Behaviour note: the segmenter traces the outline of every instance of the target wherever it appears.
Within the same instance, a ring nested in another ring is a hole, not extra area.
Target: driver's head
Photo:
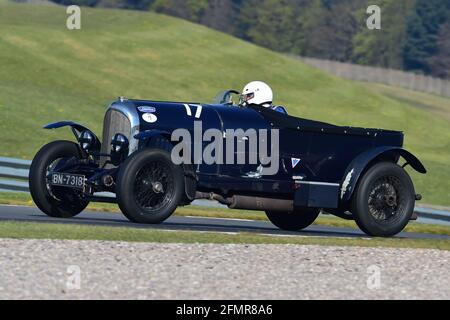
[[[246,106],[253,104],[267,107],[271,106],[273,99],[273,92],[269,85],[263,82],[259,81],[254,81],[247,84],[244,88],[241,95],[240,100],[240,105]]]

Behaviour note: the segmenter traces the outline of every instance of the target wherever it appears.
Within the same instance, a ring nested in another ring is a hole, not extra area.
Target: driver
[[[265,83],[261,81],[254,81],[247,84],[244,88],[240,97],[240,105],[244,107],[251,105],[256,105],[268,108],[282,113],[287,114],[286,109],[282,106],[275,106],[272,104],[273,100],[273,92],[270,86]]]

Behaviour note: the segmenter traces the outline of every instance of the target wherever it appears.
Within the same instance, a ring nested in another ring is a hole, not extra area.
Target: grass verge
[[[196,206],[189,206],[177,209],[175,215],[180,216],[191,216],[198,217],[221,218],[257,220],[267,221],[268,220],[264,212],[240,210],[233,210],[217,208],[213,208]],[[442,225],[421,224],[412,222],[407,227],[405,231],[409,232],[448,235],[450,236],[450,227]],[[23,193],[0,193],[0,204],[17,205],[33,206],[34,204],[29,194]],[[316,225],[352,228],[358,228],[355,222],[341,219],[333,216],[321,215],[315,222]],[[88,206],[88,210],[107,212],[120,212],[118,206],[114,204],[95,203]]]
[[[291,236],[276,236],[256,235],[247,233],[229,234],[202,232],[177,231],[175,232],[154,230],[134,229],[115,227],[106,227],[71,225],[29,223],[7,222],[0,222],[0,238],[25,239],[55,239],[78,240],[93,240],[139,242],[162,243],[203,243],[226,244],[286,244],[309,245],[340,246],[379,247],[406,248],[428,248],[444,250],[450,250],[450,240],[411,239],[398,239],[358,238],[352,239]]]
[[[70,120],[82,123],[101,136],[105,107],[119,95],[131,98],[159,100],[210,102],[219,90],[240,89],[248,82],[256,79],[267,81],[274,88],[276,104],[285,105],[292,115],[343,125],[401,130],[405,132],[405,147],[420,158],[428,170],[428,175],[420,175],[409,169],[418,192],[422,193],[426,202],[450,207],[450,165],[450,131],[448,114],[449,98],[438,99],[431,95],[415,94],[392,88],[381,89],[331,76],[290,57],[270,51],[205,27],[163,15],[141,11],[92,8],[83,7],[82,29],[74,32],[66,29],[67,14],[65,6],[40,6],[0,0],[0,133],[2,137],[0,155],[31,159],[43,144],[56,139],[73,139],[70,130],[42,130],[42,126],[53,121]]]

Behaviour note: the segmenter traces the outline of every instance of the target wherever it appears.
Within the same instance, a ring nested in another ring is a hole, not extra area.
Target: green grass
[[[406,147],[424,161],[430,173],[425,176],[413,173],[418,192],[424,194],[424,202],[441,205],[450,205],[450,132],[449,119],[440,114],[417,106],[413,98],[400,99],[391,94],[366,85],[333,77],[293,59],[189,22],[153,13],[118,10],[82,8],[82,30],[70,31],[65,28],[67,15],[64,7],[18,4],[0,0],[0,132],[1,138],[0,155],[31,159],[40,146],[51,140],[71,137],[69,130],[45,131],[40,128],[46,123],[64,119],[79,121],[100,134],[105,107],[118,96],[159,100],[175,100],[209,102],[219,90],[230,88],[240,89],[248,81],[258,79],[268,81],[274,87],[276,103],[283,104],[295,115],[345,125],[403,130],[406,134]],[[430,104],[441,103],[444,109],[450,105],[449,99],[429,100]]]
[[[78,240],[95,240],[140,242],[163,243],[206,243],[227,244],[231,243],[236,244],[286,244],[309,245],[344,246],[373,247],[418,248],[427,248],[445,250],[450,250],[450,240],[404,239],[367,239],[359,238],[353,239],[310,237],[285,237],[258,235],[243,233],[233,235],[229,234],[188,232],[180,231],[175,232],[113,227],[98,227],[75,225],[5,222],[0,222],[0,238],[25,239],[55,239]]]
[[[425,93],[417,91],[412,91],[407,89],[379,84],[368,83],[364,85],[371,88],[370,89],[374,91],[389,97],[395,100],[406,103],[413,107],[425,110],[428,112],[434,113],[437,116],[442,117],[450,121],[450,99],[440,96]]]
[[[188,206],[177,209],[174,215],[181,216],[208,217],[215,218],[221,218],[242,219],[267,221],[268,220],[264,212],[240,210],[232,210],[226,209],[195,206]],[[406,227],[405,231],[410,232],[435,234],[446,235],[450,235],[450,226],[440,225],[423,224],[412,222]],[[0,204],[21,205],[31,206],[34,205],[29,195],[24,193],[0,193]],[[341,219],[333,216],[322,215],[313,223],[316,225],[353,228],[358,228],[355,222]],[[95,203],[89,205],[88,209],[96,211],[115,212],[120,213],[119,208],[113,204]]]

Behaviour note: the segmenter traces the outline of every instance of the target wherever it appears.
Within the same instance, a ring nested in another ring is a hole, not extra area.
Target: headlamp
[[[82,131],[78,139],[80,145],[82,149],[86,151],[90,150],[93,146],[95,142],[95,138],[93,134],[90,131],[86,130],[84,131]]]
[[[129,142],[126,136],[122,134],[119,133],[114,135],[111,142],[111,161],[113,165],[118,165],[125,159],[128,154],[129,150]]]
[[[124,151],[128,151],[129,142],[127,138],[127,137],[122,134],[118,133],[112,138],[111,145],[112,149],[111,149],[113,153],[124,153]]]

